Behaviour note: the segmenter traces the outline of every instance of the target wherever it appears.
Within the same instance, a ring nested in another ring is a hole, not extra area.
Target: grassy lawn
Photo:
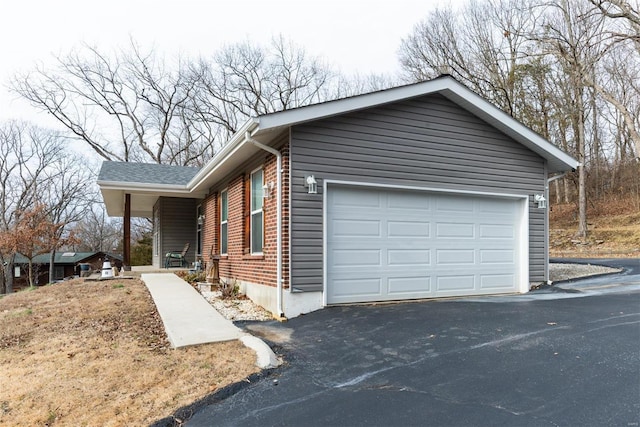
[[[237,341],[211,344],[181,349],[171,349],[166,340],[163,326],[145,286],[138,280],[91,282],[76,280],[0,297],[0,425],[96,425],[105,426],[144,425],[172,414],[180,407],[191,403],[231,383],[240,381],[258,370],[255,366],[255,353]]]

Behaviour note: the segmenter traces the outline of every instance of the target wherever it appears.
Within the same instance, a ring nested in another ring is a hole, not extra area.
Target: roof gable
[[[562,171],[577,168],[577,161],[532,130],[504,112],[459,82],[449,75],[443,75],[435,79],[419,83],[398,87],[337,100],[264,115],[258,118],[259,124],[253,135],[258,136],[262,133],[272,132],[277,129],[370,108],[432,94],[440,94],[478,117],[525,146],[547,160],[550,172]]]

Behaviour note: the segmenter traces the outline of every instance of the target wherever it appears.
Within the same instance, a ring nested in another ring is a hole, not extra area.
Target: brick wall
[[[263,211],[264,229],[264,241],[262,255],[251,255],[245,246],[244,231],[244,221],[250,221],[250,217],[245,219],[245,182],[251,170],[238,171],[226,187],[228,200],[228,254],[220,258],[220,276],[232,279],[276,287],[277,270],[277,161],[275,156],[264,152],[260,152],[265,183],[274,182],[270,197],[264,199]],[[226,188],[221,188],[208,195],[203,202],[205,221],[203,233],[203,254],[207,260],[212,247],[214,254],[219,254],[219,223],[220,219],[219,192]],[[286,288],[289,282],[289,196],[289,172],[289,148],[288,143],[280,149],[283,158],[282,191],[282,205],[283,283]]]

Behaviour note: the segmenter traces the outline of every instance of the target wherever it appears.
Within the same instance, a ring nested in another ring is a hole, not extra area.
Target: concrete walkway
[[[141,275],[141,279],[148,288],[163,322],[170,344],[175,348],[201,344],[239,339],[245,346],[254,350],[257,356],[256,365],[262,369],[267,369],[279,366],[281,362],[268,345],[258,338],[243,331],[216,311],[192,286],[172,273],[147,273]]]
[[[239,339],[243,335],[243,331],[221,315],[189,284],[174,274],[168,273],[153,273],[149,274],[142,274],[141,278],[149,290],[164,324],[168,339],[171,345],[176,348],[193,345]]]

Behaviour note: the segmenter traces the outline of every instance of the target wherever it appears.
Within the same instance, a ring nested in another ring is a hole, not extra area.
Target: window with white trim
[[[202,205],[198,205],[197,208],[196,232],[196,256],[201,258],[202,254],[203,232],[204,218]]]
[[[228,253],[228,194],[227,190],[223,190],[220,194],[220,254],[225,255]]]
[[[251,254],[261,254],[263,250],[263,238],[264,234],[263,225],[263,169],[258,169],[251,174],[251,221],[250,225],[251,243]]]

